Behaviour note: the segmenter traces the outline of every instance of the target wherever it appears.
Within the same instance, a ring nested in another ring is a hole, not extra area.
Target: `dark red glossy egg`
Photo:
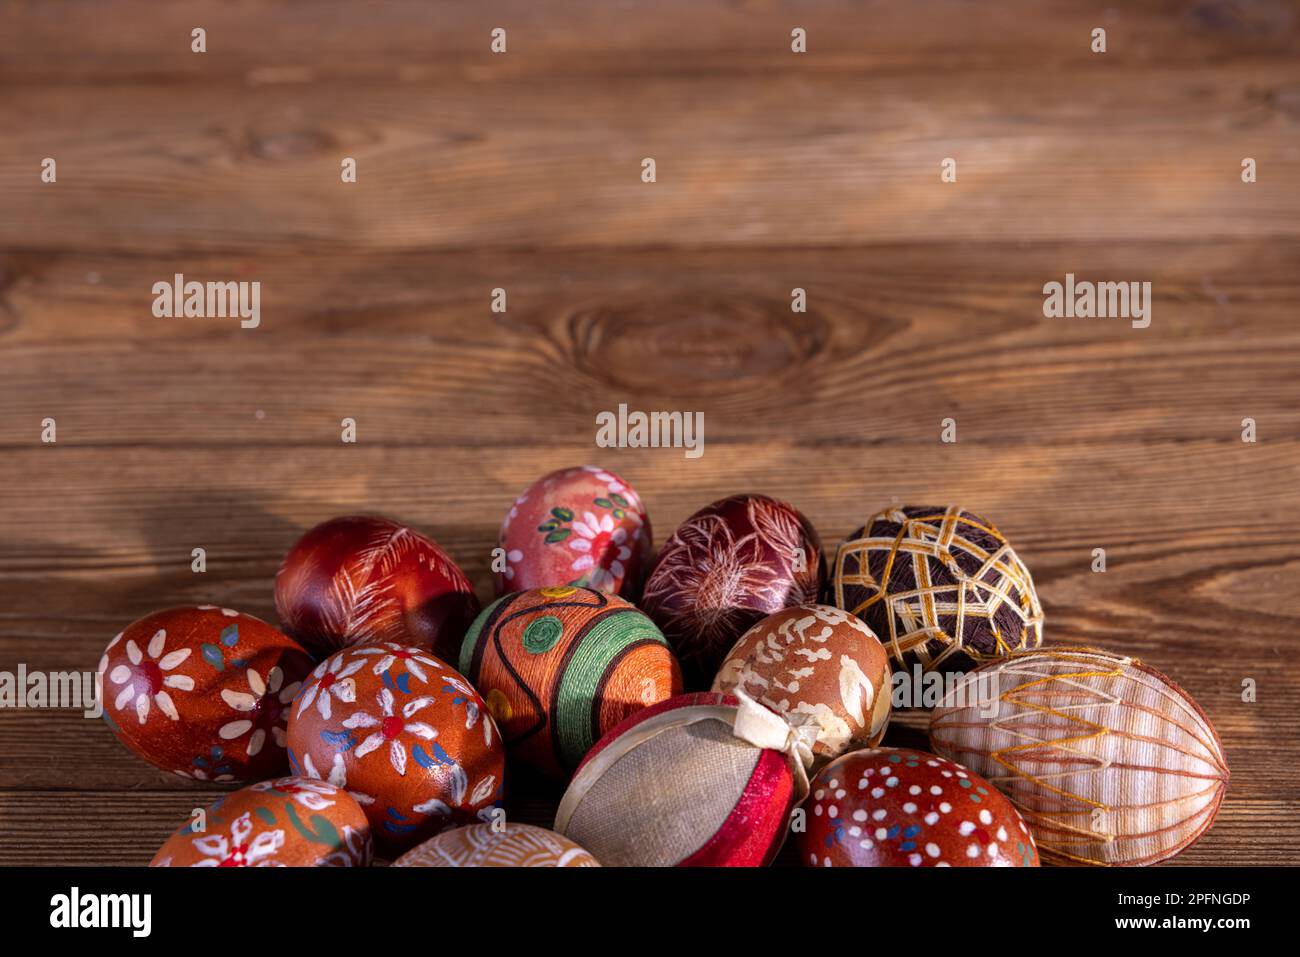
[[[277,574],[275,593],[276,609],[286,630],[307,648],[321,655],[356,644],[384,641],[430,649],[441,657],[454,657],[467,628],[479,611],[479,604],[467,577],[439,544],[412,529],[380,517],[344,517],[325,522],[308,531],[291,549]]]

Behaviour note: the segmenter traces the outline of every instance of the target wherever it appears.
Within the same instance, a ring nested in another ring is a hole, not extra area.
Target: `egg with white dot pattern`
[[[807,867],[862,867],[1039,866],[1039,857],[1030,832],[1012,804],[986,780],[952,761],[924,752],[899,748],[878,748],[849,752],[827,765],[813,779],[809,796],[803,806],[806,827],[796,834],[800,860]]]

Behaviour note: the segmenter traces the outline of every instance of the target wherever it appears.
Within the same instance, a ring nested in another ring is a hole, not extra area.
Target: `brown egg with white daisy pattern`
[[[367,866],[371,858],[371,840],[367,817],[357,802],[346,791],[322,781],[289,777],[255,783],[232,793],[223,794],[202,812],[195,811],[155,854],[150,867],[334,867]]]
[[[111,640],[97,668],[102,682],[104,718],[121,742],[138,756],[160,768],[193,780],[219,782],[256,781],[287,770],[286,729],[289,706],[312,662],[297,643],[262,620],[232,609],[206,605],[174,608],[154,613],[134,622]]]
[[[494,819],[504,797],[505,745],[482,697],[458,671],[422,648],[383,642],[349,647],[323,660],[306,680],[291,708],[288,730],[289,760],[296,776],[326,781],[347,791],[365,809],[376,844],[387,853],[403,851],[448,828]]]
[[[806,827],[796,835],[801,861],[807,867],[894,867],[1039,866],[1038,853],[1028,829],[1013,804],[986,780],[958,764],[930,753],[900,748],[879,748],[850,752],[827,765],[814,777],[804,808]]]

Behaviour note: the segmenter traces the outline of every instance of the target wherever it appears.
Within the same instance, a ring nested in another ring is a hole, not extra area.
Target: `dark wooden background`
[[[958,502],[998,522],[1035,572],[1052,640],[1092,642],[1139,656],[1178,680],[1215,720],[1234,775],[1218,824],[1180,863],[1300,863],[1300,682],[1295,673],[1300,610],[1300,7],[1284,2],[895,2],[353,3],[8,0],[0,11],[0,669],[93,669],[107,640],[128,621],[164,605],[213,601],[273,619],[271,580],[281,555],[306,526],[341,512],[383,512],[434,534],[490,597],[489,548],[512,496],[545,470],[594,460],[624,473],[644,496],[660,541],[693,509],[734,490],[765,491],[796,503],[831,546],[876,509],[895,502]],[[139,863],[211,793],[150,769],[76,712],[0,710],[0,863]],[[262,327],[151,317],[152,284],[173,275],[262,282]],[[595,414],[618,405],[706,412],[706,454],[594,448]],[[1043,319],[1041,286],[1064,276],[1154,283],[1153,325]],[[509,53],[489,54],[489,30],[507,27]],[[789,53],[792,27],[808,29],[810,53]],[[358,158],[359,183],[340,183],[341,157]],[[339,443],[341,418],[357,419],[359,444]],[[191,27],[207,28],[208,54],[189,52]],[[508,314],[488,312],[493,287],[508,289]],[[1089,52],[1094,26],[1107,28],[1109,53]],[[939,182],[943,157],[958,159],[958,183]],[[808,290],[808,314],[790,312],[793,286]],[[193,547],[208,549],[208,573],[190,573]],[[38,180],[45,156],[58,160],[58,184]],[[1239,181],[1245,156],[1259,161],[1258,184]],[[938,441],[943,417],[958,421],[957,444]],[[640,183],[644,156],[658,160],[658,183]],[[39,442],[43,418],[57,419],[57,445]],[[1259,442],[1239,440],[1245,416],[1258,420]],[[1109,571],[1090,571],[1093,548],[1107,548]],[[890,735],[915,743],[915,714]],[[1258,682],[1258,701],[1241,701],[1242,679]]]

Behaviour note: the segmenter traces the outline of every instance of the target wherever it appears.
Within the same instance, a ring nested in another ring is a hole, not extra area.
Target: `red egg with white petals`
[[[290,761],[295,775],[323,780],[347,790],[366,812],[375,842],[389,852],[405,850],[450,827],[491,820],[504,799],[504,743],[482,698],[461,674],[423,649],[388,642],[346,648],[322,662],[304,683],[292,707],[288,731]]]
[[[368,866],[372,854],[368,820],[358,803],[342,789],[321,781],[290,777],[256,783],[233,793],[222,795],[200,815],[196,813],[164,843],[153,858],[150,867],[337,867]]]
[[[146,761],[177,775],[201,781],[227,782],[257,780],[283,772],[288,767],[285,748],[288,707],[312,663],[298,643],[261,620],[234,610],[210,605],[162,610],[132,623],[109,643],[98,669],[102,680],[104,717],[122,743]]]

